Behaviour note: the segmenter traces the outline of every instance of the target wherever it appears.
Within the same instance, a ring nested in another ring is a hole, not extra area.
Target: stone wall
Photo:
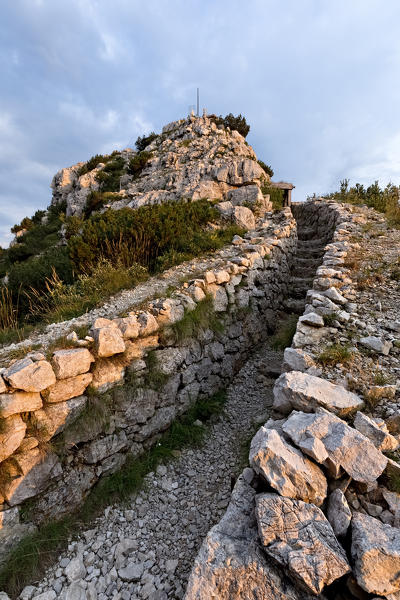
[[[210,260],[208,269],[198,278],[184,282],[166,298],[157,298],[138,309],[113,319],[97,318],[92,324],[89,336],[82,340],[73,331],[68,337],[69,345],[76,346],[50,351],[44,347],[27,354],[24,358],[12,361],[1,373],[0,420],[0,561],[20,538],[47,518],[57,518],[79,506],[98,478],[119,468],[129,455],[138,455],[147,447],[151,446],[176,417],[186,411],[197,399],[208,397],[226,385],[244,361],[250,348],[266,337],[273,328],[276,313],[282,306],[287,292],[292,258],[296,248],[296,223],[288,208],[277,215],[268,214],[244,238],[235,237],[232,244]],[[193,333],[193,317],[201,315],[202,326]],[[21,523],[21,509],[25,516]],[[32,521],[25,520],[28,513]]]
[[[293,209],[300,225],[321,219],[327,224],[335,213],[336,227],[332,242],[326,245],[323,262],[307,295],[304,315],[299,319],[292,346],[284,352],[283,372],[274,385],[274,416],[257,433],[251,443],[249,457],[250,468],[246,468],[236,484],[228,510],[223,518],[208,534],[195,561],[185,598],[191,600],[211,597],[220,600],[260,598],[290,598],[300,600],[314,597],[356,599],[377,596],[393,600],[400,595],[400,563],[399,494],[386,487],[391,477],[400,478],[400,465],[384,454],[399,449],[400,436],[390,434],[383,419],[374,418],[365,401],[370,390],[361,395],[349,389],[349,381],[332,383],[336,365],[331,366],[331,374],[321,368],[320,352],[328,340],[335,350],[345,338],[344,331],[356,323],[363,306],[357,307],[358,295],[345,260],[354,245],[354,236],[367,221],[348,207],[314,201]],[[392,343],[381,338],[360,338],[359,343],[377,356],[389,354]],[[394,386],[381,386],[380,392],[393,392]]]

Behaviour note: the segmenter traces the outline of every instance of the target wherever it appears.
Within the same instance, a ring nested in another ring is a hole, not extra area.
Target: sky
[[[215,114],[242,113],[252,128],[247,138],[259,157],[274,168],[275,179],[294,182],[294,199],[301,202],[309,195],[334,191],[342,178],[366,184],[374,181],[400,183],[400,4],[399,0],[180,0],[1,0],[0,47],[0,242],[4,248],[11,239],[9,227],[51,203],[51,179],[58,170],[98,154],[133,146],[137,136],[160,130],[166,123],[185,117],[196,100],[196,88],[200,87],[200,106]]]

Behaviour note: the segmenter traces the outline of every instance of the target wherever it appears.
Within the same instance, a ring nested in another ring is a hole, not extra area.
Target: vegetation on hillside
[[[215,116],[214,120],[217,125],[231,130],[235,130],[239,132],[245,139],[250,131],[250,127],[247,123],[245,117],[240,114],[236,117],[231,113],[230,113],[224,117],[220,116]]]
[[[400,196],[400,186],[396,186],[390,183],[384,188],[380,188],[378,180],[366,188],[357,182],[354,186],[350,186],[350,179],[345,179],[340,182],[340,190],[325,196],[340,202],[344,202],[356,205],[365,205],[385,214],[388,220],[389,225],[398,228],[400,227],[400,206],[399,202]]]
[[[209,201],[204,199],[191,203],[185,201],[152,206],[145,206],[135,210],[127,208],[97,212],[81,218],[74,216],[67,219],[62,211],[63,207],[51,207],[44,222],[33,217],[30,229],[20,236],[16,244],[3,252],[0,258],[0,266],[3,276],[7,273],[8,281],[0,287],[0,343],[13,341],[23,334],[24,325],[42,322],[47,323],[71,318],[94,307],[113,294],[125,288],[131,288],[147,278],[148,274],[156,273],[206,252],[215,250],[230,242],[234,234],[243,234],[243,229],[230,225],[220,227],[219,214]],[[60,227],[64,225],[66,242],[61,239]]]

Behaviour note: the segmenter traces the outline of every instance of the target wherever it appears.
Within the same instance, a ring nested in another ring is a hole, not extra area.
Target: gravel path
[[[273,379],[266,375],[265,365],[280,362],[282,354],[270,351],[265,344],[255,352],[236,376],[228,389],[228,397],[224,412],[212,424],[201,447],[182,450],[176,459],[147,476],[145,488],[125,506],[107,508],[103,518],[97,520],[93,529],[85,532],[78,541],[71,543],[66,553],[60,557],[58,563],[48,571],[45,579],[33,589],[26,590],[20,598],[28,599],[45,593],[39,600],[65,599],[130,600],[142,599],[157,600],[178,599],[183,597],[190,569],[203,539],[210,528],[220,519],[229,501],[231,489],[231,477],[239,474],[243,457],[243,444],[255,433],[256,425],[267,419],[272,400]]]

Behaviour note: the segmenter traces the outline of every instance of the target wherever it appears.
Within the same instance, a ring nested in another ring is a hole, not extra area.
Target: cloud
[[[398,33],[400,6],[396,0],[345,0],[329,3],[316,0],[288,0],[283,4],[270,0],[250,0],[245,4],[236,0],[169,1],[105,0],[16,0],[2,8],[0,65],[2,72],[2,95],[0,101],[0,241],[4,245],[6,227],[50,203],[50,180],[58,169],[86,159],[94,154],[133,145],[135,138],[186,114],[189,106],[196,102],[196,86],[200,87],[200,104],[216,114],[244,113],[252,128],[248,139],[259,156],[274,168],[277,179],[288,179],[296,185],[295,198],[301,200],[308,194],[330,191],[345,177],[365,183],[377,179],[399,183],[400,89],[400,41]]]

